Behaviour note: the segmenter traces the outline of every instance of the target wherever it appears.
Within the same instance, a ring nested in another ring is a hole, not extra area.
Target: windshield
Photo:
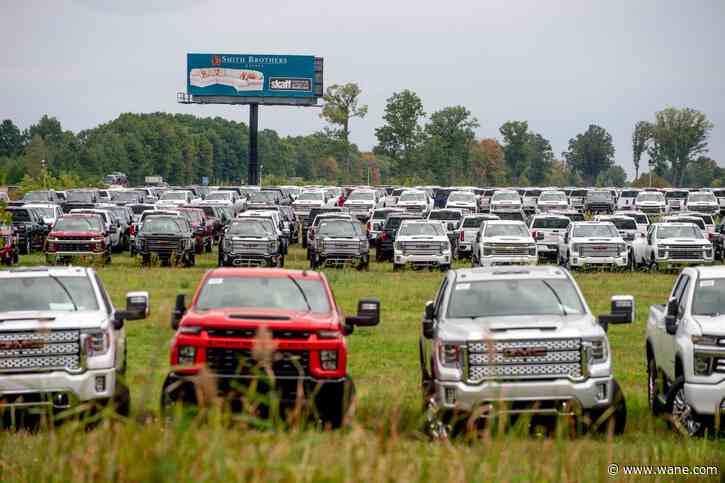
[[[113,201],[130,202],[138,202],[141,197],[138,192],[111,192],[111,198]]]
[[[406,223],[401,225],[398,236],[445,236],[445,232],[442,225],[439,223]]]
[[[465,218],[462,224],[462,228],[480,228],[481,224],[487,219],[480,217],[469,217]]]
[[[608,220],[608,221],[614,224],[618,230],[636,230],[637,228],[636,223],[634,219],[624,218],[616,218]]]
[[[321,221],[317,233],[319,237],[344,238],[352,238],[357,237],[357,234],[352,223],[344,220],[339,220],[335,221]]]
[[[406,192],[399,196],[399,202],[421,201],[425,201],[425,194],[423,193],[418,193]]]
[[[468,193],[453,193],[449,195],[448,202],[460,202],[475,203],[475,195]]]
[[[657,238],[660,239],[685,238],[702,238],[703,236],[700,230],[697,226],[689,224],[688,225],[670,226],[666,225],[660,226],[657,232]]]
[[[350,201],[372,201],[374,198],[374,194],[371,192],[353,191],[350,195],[348,199]]]
[[[639,193],[639,191],[622,191],[620,195],[620,198],[636,198]]]
[[[27,311],[74,311],[76,305],[79,311],[93,311],[99,309],[94,290],[87,277],[75,277],[59,276],[57,277],[17,277],[0,279],[0,313]]]
[[[208,200],[212,200],[231,201],[232,197],[232,193],[230,192],[212,192],[207,195],[205,199]]]
[[[304,192],[296,199],[299,201],[322,201],[324,197],[324,194],[319,192]]]
[[[573,235],[575,237],[619,237],[618,233],[614,225],[607,223],[606,224],[602,224],[580,225],[575,227]]]
[[[701,279],[694,293],[692,309],[692,314],[695,315],[716,317],[725,314],[725,279]]]
[[[44,191],[35,191],[33,192],[29,192],[24,195],[24,201],[39,201],[48,202],[49,198],[48,192]]]
[[[274,231],[272,222],[269,220],[245,220],[243,221],[235,222],[230,225],[228,232],[228,235],[250,237],[261,237],[274,236]]]
[[[143,233],[153,233],[174,234],[179,233],[182,231],[177,221],[171,218],[163,217],[148,217],[143,224]]]
[[[566,202],[567,200],[565,193],[545,192],[540,195],[539,200],[540,201],[559,201]]]
[[[535,218],[531,228],[538,229],[565,229],[569,226],[570,222],[569,218]]]
[[[688,218],[686,217],[678,217],[668,221],[668,222],[673,223],[691,223],[696,225],[702,230],[707,230],[704,222],[701,218],[697,217]]]
[[[55,210],[53,208],[43,207],[33,207],[32,209],[36,211],[41,217],[47,218],[51,218],[55,216],[56,214]]]
[[[429,214],[429,219],[434,220],[452,220],[456,221],[461,219],[462,215],[460,211],[434,211]]]
[[[519,237],[529,237],[529,232],[523,224],[514,223],[516,224],[486,224],[484,237],[504,237],[508,236]]]
[[[635,200],[638,202],[659,202],[663,201],[664,197],[661,193],[640,193]]]
[[[299,279],[294,281],[289,278],[224,277],[226,278],[209,278],[202,289],[195,310],[203,310],[229,308],[273,309],[291,310],[303,312],[329,313],[331,309],[325,288],[319,280],[311,280]]]
[[[519,212],[503,212],[499,213],[496,213],[500,220],[519,221],[524,221],[524,217],[523,213]]]
[[[166,192],[168,193],[164,193],[161,197],[161,200],[186,200],[186,193],[184,192]]]
[[[492,201],[511,201],[520,202],[520,198],[518,194],[513,192],[498,192],[493,195]]]
[[[29,211],[25,209],[17,210],[8,211],[11,215],[14,222],[30,222],[31,220]]]
[[[80,232],[87,231],[92,231],[99,232],[103,231],[100,219],[96,217],[61,217],[54,226],[54,231]]]
[[[607,202],[611,200],[612,196],[610,192],[589,192],[588,197],[590,200],[601,201],[607,201]]]
[[[464,283],[457,283],[452,290],[448,306],[448,318],[467,318],[536,315],[581,315],[585,313],[582,302],[573,284],[568,280],[555,279],[547,280],[504,280]]]
[[[686,191],[673,191],[669,192],[666,192],[665,195],[666,199],[684,199],[688,197],[688,192]]]
[[[250,193],[249,198],[249,203],[266,204],[274,204],[276,201],[275,193],[271,192],[264,192],[258,191]]]
[[[93,202],[94,198],[94,193],[85,191],[68,191],[65,199],[69,202],[77,202],[88,203]]]
[[[691,193],[688,198],[688,202],[705,202],[716,203],[717,201],[714,195],[710,193]]]

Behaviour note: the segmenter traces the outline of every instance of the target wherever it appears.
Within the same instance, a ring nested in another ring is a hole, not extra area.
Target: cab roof
[[[698,266],[696,267],[689,267],[698,271],[700,278],[725,278],[725,266]]]
[[[567,275],[565,271],[559,267],[553,266],[540,266],[518,267],[511,266],[507,267],[483,267],[458,269],[454,271],[457,282],[466,282],[487,281],[499,279],[566,279]]]
[[[295,279],[323,280],[323,276],[319,272],[303,270],[294,270],[274,268],[218,268],[207,271],[204,279],[213,278],[237,278],[248,277],[271,278],[284,278],[291,277]]]

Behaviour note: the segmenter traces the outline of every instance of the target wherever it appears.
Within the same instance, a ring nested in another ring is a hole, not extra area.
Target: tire
[[[346,418],[354,408],[355,394],[355,386],[352,380],[347,379],[341,383],[325,385],[320,390],[315,399],[315,404],[320,420],[325,425],[329,425],[332,429],[337,429],[343,426]]]
[[[360,262],[356,268],[360,271],[368,271],[369,269],[369,258],[368,260],[367,258]]]
[[[394,272],[398,272],[398,271],[402,270],[403,266],[404,265],[394,263],[393,266],[393,270]]]
[[[302,240],[302,248],[307,248],[307,244],[308,245],[306,237],[303,237]]]
[[[599,434],[608,434],[611,426],[614,435],[619,435],[623,434],[626,426],[627,413],[624,395],[617,381],[613,379],[612,398],[612,404],[603,410],[592,411],[589,415],[593,425],[592,430]]]
[[[669,389],[665,411],[668,415],[671,426],[674,430],[685,436],[692,437],[697,437],[702,436],[707,428],[706,422],[694,410],[687,401],[684,388],[685,382],[685,377],[679,376]]]
[[[205,252],[207,253],[211,253],[213,248],[213,241],[211,240],[209,240],[207,244],[206,242],[205,248]]]
[[[446,272],[450,270],[451,269],[451,265],[449,264],[445,265],[440,265],[440,271],[442,272]]]
[[[195,254],[194,252],[190,252],[187,255],[186,267],[189,268],[195,266]]]
[[[650,358],[648,362],[647,382],[648,392],[648,403],[651,413],[656,416],[662,413],[664,409],[659,398],[659,390],[661,387],[660,380],[658,376],[658,371],[656,366],[656,362],[654,358]]]
[[[278,259],[278,265],[276,265],[280,268],[284,268],[285,261],[285,257],[284,256],[280,256]]]
[[[117,381],[116,386],[116,390],[111,401],[113,411],[120,416],[127,417],[130,415],[131,403],[131,397],[129,389],[124,383]]]

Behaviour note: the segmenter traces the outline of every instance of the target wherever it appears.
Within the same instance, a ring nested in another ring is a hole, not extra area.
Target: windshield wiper
[[[302,296],[307,306],[307,312],[312,312],[312,309],[306,294],[305,292],[297,280],[296,280],[290,275],[288,275],[289,281],[290,279],[298,289]]]
[[[564,305],[560,297],[553,287],[547,282],[543,279],[542,282],[552,293],[555,297],[557,301],[564,316],[568,315],[568,314]]]
[[[74,308],[74,311],[80,311],[70,292],[66,286],[55,276],[50,273],[48,273],[49,278],[51,279],[58,284],[65,293],[68,298],[72,304]]]

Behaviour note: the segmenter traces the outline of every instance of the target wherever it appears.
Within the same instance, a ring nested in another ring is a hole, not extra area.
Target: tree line
[[[532,131],[525,120],[510,120],[499,127],[500,138],[477,139],[475,131],[481,124],[465,106],[448,106],[428,114],[421,99],[409,89],[393,94],[386,102],[382,125],[375,129],[376,144],[371,152],[363,152],[349,140],[355,118],[364,118],[369,108],[361,103],[362,91],[355,83],[328,86],[320,115],[328,124],[323,130],[309,135],[281,137],[272,129],[259,132],[259,157],[265,182],[292,182],[419,184],[494,186],[514,185],[523,186],[623,186],[627,183],[625,170],[616,163],[612,136],[605,128],[593,124],[569,140],[568,149],[558,157],[543,134]],[[210,118],[156,112],[147,114],[124,113],[110,122],[76,133],[63,129],[58,119],[46,115],[22,132],[9,118],[0,124],[0,184],[19,184],[26,175],[36,180],[41,175],[94,184],[108,172],[123,171],[134,185],[142,182],[145,176],[160,175],[171,184],[199,184],[204,177],[212,183],[245,183],[248,159],[248,125],[218,117]],[[703,114],[692,109],[668,108],[655,114],[654,122],[637,122],[633,132],[632,161],[639,176],[640,162],[646,158],[657,183],[676,186],[695,185],[718,185],[725,180],[725,174],[716,162],[704,156],[712,125]],[[642,173],[634,183],[644,183],[650,173]]]

